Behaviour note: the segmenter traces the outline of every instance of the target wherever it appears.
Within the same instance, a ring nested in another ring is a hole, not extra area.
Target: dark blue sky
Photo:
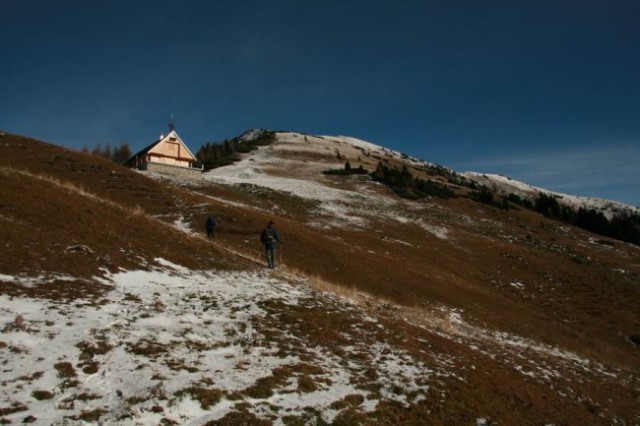
[[[255,127],[357,137],[462,171],[471,170],[504,174],[539,186],[576,194],[605,197],[640,206],[640,4],[637,0],[497,1],[330,0],[216,1],[62,1],[0,0],[2,20],[0,27],[0,128],[73,148],[127,142],[136,150],[154,141],[173,113],[179,133],[194,151],[205,142],[229,138]]]

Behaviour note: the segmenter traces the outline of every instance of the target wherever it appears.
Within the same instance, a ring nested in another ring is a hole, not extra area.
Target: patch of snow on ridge
[[[404,160],[417,165],[436,166],[435,164],[409,156],[398,151],[389,149],[379,145],[370,142],[355,138],[346,136],[323,136],[323,138],[339,142],[348,144],[354,147],[373,152],[377,151],[379,153],[387,153],[397,159],[404,159]]]
[[[302,198],[327,202],[336,201],[360,200],[365,199],[374,202],[382,202],[383,198],[351,191],[333,188],[314,181],[300,179],[270,176],[262,172],[261,167],[281,163],[281,159],[274,158],[266,147],[259,147],[253,155],[231,165],[217,168],[204,173],[203,177],[209,181],[227,184],[252,184],[269,188],[274,190],[291,193]]]
[[[418,220],[416,223],[423,229],[438,238],[445,241],[450,239],[449,235],[449,231],[446,227],[426,223],[422,220]]]
[[[470,180],[472,180],[495,190],[502,194],[506,195],[512,193],[522,198],[534,200],[541,192],[557,198],[560,203],[571,207],[576,210],[581,208],[594,209],[602,212],[609,220],[617,214],[624,213],[631,213],[640,214],[640,208],[615,201],[591,197],[582,197],[548,190],[533,186],[526,183],[515,180],[505,176],[494,174],[486,174],[475,172],[465,172],[460,174]]]
[[[262,134],[265,130],[261,129],[251,129],[241,134],[238,139],[241,141],[250,141],[255,139]]]
[[[369,222],[365,219],[359,216],[352,214],[352,210],[342,203],[334,202],[324,203],[319,207],[318,212],[323,215],[328,216],[332,218],[331,224],[336,227],[341,228],[350,228],[354,226],[362,228],[366,228]]]
[[[343,141],[355,147],[358,147],[369,150],[377,150],[382,151],[384,147],[366,141],[351,137],[343,136],[325,136],[325,138],[333,139],[339,141]]]
[[[185,274],[189,273],[190,271],[189,269],[180,265],[174,263],[163,258],[158,257],[153,260],[165,268],[169,268],[175,271]]]

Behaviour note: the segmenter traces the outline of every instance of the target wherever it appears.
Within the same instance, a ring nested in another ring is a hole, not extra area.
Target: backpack
[[[215,217],[211,216],[209,216],[206,222],[206,225],[205,225],[207,229],[213,229],[215,225],[216,221]]]
[[[262,242],[265,244],[269,245],[273,245],[276,241],[275,235],[274,235],[273,231],[267,228],[263,231],[262,238]]]

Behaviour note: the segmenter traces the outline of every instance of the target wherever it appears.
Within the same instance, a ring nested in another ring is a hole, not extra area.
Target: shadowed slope
[[[169,188],[129,170],[96,157],[64,150],[58,147],[25,138],[7,135],[0,146],[1,205],[0,214],[5,242],[3,246],[2,271],[6,273],[18,273],[28,270],[38,270],[43,272],[68,273],[88,277],[98,273],[100,268],[109,269],[143,267],[159,256],[193,268],[227,268],[238,263],[234,256],[218,250],[201,239],[190,238],[176,228],[171,221],[180,217],[181,208],[176,207],[181,191]]]

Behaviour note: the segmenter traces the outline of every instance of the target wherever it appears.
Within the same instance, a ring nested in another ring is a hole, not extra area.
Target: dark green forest
[[[520,197],[514,194],[501,195],[483,186],[477,192],[472,192],[471,197],[481,203],[508,210],[517,206],[526,208],[537,212],[548,218],[555,219],[563,222],[604,236],[638,245],[640,245],[640,215],[631,213],[619,213],[609,219],[600,211],[583,207],[576,209],[563,204],[559,201],[560,197],[540,192],[536,198],[532,200]]]
[[[548,194],[540,193],[533,203],[533,209],[547,217],[554,219],[560,220],[564,222],[598,234],[635,244],[640,246],[640,215],[636,214],[618,214],[609,219],[604,214],[593,209],[589,209],[582,207],[577,210],[565,205],[559,203],[557,197]],[[523,204],[530,208],[530,202]]]
[[[240,137],[232,139],[226,139],[221,142],[208,142],[199,148],[195,156],[200,164],[207,170],[231,164],[240,160],[240,154],[249,152],[256,149],[260,146],[269,146],[275,139],[275,132],[267,131],[262,131],[254,138],[250,140],[242,140]]]

